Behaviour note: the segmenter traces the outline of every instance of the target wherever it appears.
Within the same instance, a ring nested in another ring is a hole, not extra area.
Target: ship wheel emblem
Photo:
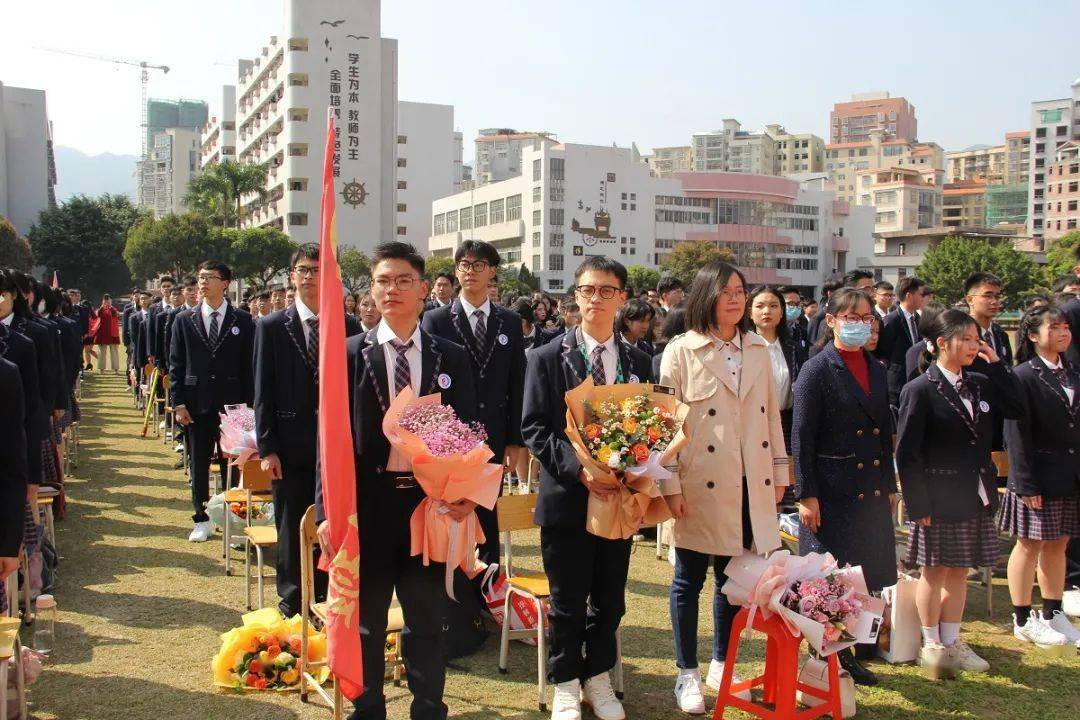
[[[366,184],[359,182],[354,177],[353,180],[345,184],[341,192],[344,202],[354,208],[364,204],[369,194],[364,185]]]

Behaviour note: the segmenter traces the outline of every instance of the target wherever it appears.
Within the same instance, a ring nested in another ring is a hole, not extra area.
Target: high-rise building
[[[37,221],[39,212],[56,206],[54,187],[57,179],[53,150],[52,127],[48,117],[45,91],[4,85],[0,82],[0,215],[9,219],[19,235],[25,235]]]
[[[146,134],[147,148],[153,147],[154,136],[165,129],[172,128],[184,128],[192,130],[197,130],[206,126],[209,118],[209,109],[206,101],[182,99],[175,100],[155,99],[148,99],[146,105],[146,112],[147,122],[145,130]]]
[[[935,143],[917,143],[904,139],[885,139],[885,133],[880,129],[873,129],[869,135],[869,140],[864,142],[829,144],[825,150],[825,171],[830,174],[839,198],[852,203],[872,204],[873,197],[866,194],[864,186],[856,186],[861,171],[894,168],[904,168],[944,170],[944,150]],[[864,176],[862,182],[870,183],[873,176]]]
[[[788,133],[781,125],[774,124],[766,126],[765,132],[775,141],[776,158],[775,167],[777,174],[784,175],[803,173],[821,173],[824,168],[824,152],[825,144],[823,139],[811,133],[802,133],[796,134]]]
[[[779,124],[770,124],[761,132],[743,131],[738,120],[729,118],[723,120],[721,128],[713,131],[694,133],[691,140],[692,169],[696,172],[743,172],[757,174],[775,175],[814,172],[820,172],[822,168],[824,140],[810,133],[795,134],[789,133]]]
[[[1070,141],[1060,146],[1055,154],[1054,160],[1046,165],[1046,179],[1044,209],[1044,238],[1051,243],[1065,234],[1078,229],[1080,194],[1080,142]]]
[[[650,168],[659,176],[663,177],[675,172],[686,172],[692,170],[693,156],[692,147],[688,146],[678,146],[654,148],[653,154],[645,159]]]
[[[460,192],[462,188],[462,134],[454,130],[454,110],[453,106],[402,101],[398,103],[396,206],[396,238],[412,244],[422,252],[427,251],[432,203],[438,198]]]
[[[829,144],[848,143],[859,143],[868,141],[872,130],[882,130],[883,139],[905,139],[913,142],[917,140],[917,123],[914,107],[903,97],[892,98],[888,92],[874,92],[853,95],[851,101],[835,103],[830,115],[829,126]]]
[[[876,212],[875,232],[905,232],[942,226],[943,183],[944,171],[930,167],[920,168],[887,167],[877,169],[859,170],[857,174],[860,191],[860,205],[873,205]]]
[[[949,184],[967,181],[981,181],[987,184],[1000,184],[1004,182],[1007,160],[1006,144],[995,146],[978,146],[959,151],[946,152],[946,179]]]
[[[986,222],[986,191],[988,187],[988,181],[973,179],[944,184],[942,195],[942,224],[947,227],[957,228],[961,227],[984,226]]]
[[[232,85],[226,85],[221,88],[220,109],[220,114],[216,116],[211,116],[207,124],[201,131],[200,167],[204,167],[226,160],[236,160],[236,88]]]
[[[546,132],[521,132],[508,128],[489,128],[480,130],[475,142],[475,164],[473,178],[477,186],[500,181],[522,174],[522,150],[533,148],[543,142],[555,142],[554,134]]]
[[[1057,151],[1071,141],[1080,139],[1080,124],[1074,123],[1080,116],[1080,78],[1072,83],[1070,97],[1032,102],[1031,114],[1028,217],[1028,233],[1038,244],[1045,235],[1046,211],[1047,166],[1055,161]]]
[[[1006,133],[1006,162],[1004,184],[1027,183],[1029,178],[1030,146],[1030,132],[1025,130]]]
[[[1002,225],[1016,226],[1020,233],[1024,233],[1026,226],[1028,203],[1028,182],[1021,182],[987,187],[985,192],[986,226],[992,228]]]
[[[722,127],[714,131],[693,133],[691,140],[693,163],[693,172],[723,172],[727,170],[730,144],[734,139],[736,133],[740,131],[741,125],[736,119],[727,118],[722,121]]]
[[[138,203],[140,207],[151,210],[156,218],[171,213],[180,214],[187,210],[184,202],[191,179],[198,174],[200,167],[200,137],[198,131],[188,128],[172,127],[154,133],[148,148],[148,157],[140,163],[140,170],[138,178]]]

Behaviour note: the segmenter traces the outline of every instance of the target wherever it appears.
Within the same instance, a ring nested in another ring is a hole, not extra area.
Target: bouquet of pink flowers
[[[219,414],[220,418],[220,442],[222,453],[235,457],[229,464],[241,466],[250,458],[258,456],[254,410],[245,404],[225,406],[225,412]]]
[[[857,617],[862,609],[862,603],[856,595],[855,586],[845,582],[837,573],[792,583],[781,597],[781,604],[807,618],[823,624],[825,631],[824,637],[827,642],[854,641],[854,636],[847,630],[847,624]]]
[[[473,578],[484,568],[477,559],[476,546],[486,540],[474,511],[460,521],[453,520],[447,506],[467,499],[488,509],[494,509],[502,480],[502,465],[491,462],[494,454],[485,443],[486,434],[481,426],[460,421],[451,407],[442,405],[439,393],[417,398],[407,387],[396,396],[384,416],[383,431],[390,444],[409,459],[415,478],[427,496],[416,508],[410,520],[411,555],[421,555],[426,566],[432,561],[446,563],[445,583],[448,595],[453,598],[453,571],[457,566]]]

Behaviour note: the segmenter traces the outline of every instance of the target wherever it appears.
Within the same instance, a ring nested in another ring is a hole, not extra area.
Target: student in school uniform
[[[868,294],[847,287],[834,293],[828,302],[826,320],[833,340],[804,365],[795,386],[792,450],[796,482],[795,494],[800,513],[799,544],[800,554],[830,552],[840,563],[862,566],[868,588],[874,592],[896,583],[895,542],[892,519],[897,493],[892,446],[892,418],[885,367],[865,348],[876,320]],[[858,684],[875,685],[878,678],[858,661],[871,655],[859,645],[857,655],[848,649],[837,657]]]
[[[357,307],[357,316],[361,324],[361,328],[362,332],[366,333],[377,327],[381,319],[381,315],[370,291],[359,296]]]
[[[901,279],[896,288],[896,295],[900,298],[897,307],[884,318],[882,325],[882,331],[875,355],[888,362],[888,381],[890,402],[894,407],[898,405],[899,394],[905,382],[905,358],[908,349],[918,344],[921,339],[918,327],[923,301],[923,293],[926,283],[917,277],[909,276]]]
[[[630,299],[619,311],[616,316],[616,326],[621,335],[623,340],[641,350],[651,357],[657,352],[649,339],[649,329],[655,316],[655,312],[651,305],[639,299]]]
[[[916,601],[924,638],[919,661],[932,679],[952,676],[958,671],[986,672],[990,665],[960,639],[960,628],[966,597],[968,568],[995,565],[1000,549],[993,514],[997,504],[996,471],[991,456],[993,436],[992,407],[997,407],[1004,417],[1017,418],[1023,411],[1021,392],[1014,375],[992,347],[981,340],[976,321],[961,310],[951,309],[941,313],[925,338],[931,345],[934,364],[922,375],[906,385],[901,393],[896,459],[911,529],[905,563],[920,568]],[[989,375],[972,372],[970,367],[978,355],[982,356]]]
[[[967,278],[964,287],[965,299],[968,305],[969,313],[978,325],[980,339],[992,347],[1005,365],[1011,367],[1013,363],[1012,349],[1008,333],[994,320],[1004,308],[1005,299],[1001,280],[993,274],[978,271]],[[994,425],[993,450],[1000,450],[1004,448],[1003,426],[1005,418],[1001,414],[999,409],[992,408]],[[987,374],[987,363],[981,358],[977,357],[970,369],[974,372]]]
[[[946,309],[944,305],[937,303],[932,303],[924,306],[920,313],[918,330],[921,342],[916,343],[906,351],[904,358],[904,380],[905,384],[924,372],[930,361],[923,363],[921,362],[924,357],[929,357],[925,340],[921,340],[927,334],[927,328],[932,327],[938,315]]]
[[[1080,376],[1064,356],[1072,341],[1067,319],[1058,308],[1044,306],[1025,313],[1019,325],[1016,377],[1025,395],[1025,411],[1018,419],[1005,421],[1005,435],[1010,461],[1008,484],[999,519],[999,529],[1018,539],[1009,557],[1008,577],[1014,610],[1014,635],[1021,640],[1045,647],[1067,642],[1080,648],[1080,633],[1062,611],[1062,597],[1065,586],[1066,551],[1070,538],[1080,536],[1080,397]],[[1030,608],[1036,567],[1043,605],[1041,616]]]
[[[874,303],[874,312],[880,321],[884,321],[886,317],[893,309],[895,298],[895,289],[892,283],[883,280],[876,283],[873,288],[872,298]]]
[[[23,520],[26,503],[28,475],[27,448],[25,433],[25,413],[23,385],[18,366],[4,358],[7,351],[7,332],[4,328],[0,333],[0,407],[4,408],[0,415],[0,588],[8,576],[18,569],[19,562],[18,555],[23,544],[24,532]]]
[[[170,295],[176,283],[173,277],[163,276],[159,280],[158,295],[148,310],[147,321],[148,338],[147,343],[147,352],[149,359],[159,370],[164,369],[166,364],[161,356],[162,348],[159,343],[161,327],[165,318],[165,314],[170,306]]]
[[[466,349],[452,342],[424,331],[417,322],[429,287],[423,278],[424,260],[408,243],[388,242],[376,246],[372,258],[372,294],[382,317],[375,330],[349,338],[346,343],[350,389],[350,417],[355,452],[359,545],[359,632],[362,638],[363,692],[354,702],[353,720],[385,720],[387,716],[384,687],[387,614],[395,590],[403,610],[405,630],[403,648],[408,686],[413,696],[410,712],[412,720],[446,720],[448,710],[443,698],[445,671],[442,625],[448,601],[444,587],[444,564],[433,562],[425,567],[420,557],[410,555],[410,517],[425,495],[412,473],[408,460],[390,446],[382,430],[383,416],[396,395],[409,386],[416,396],[441,393],[441,402],[452,407],[463,422],[476,421],[476,392]],[[329,540],[321,483],[317,482],[315,505],[320,539],[325,552],[336,552]],[[452,518],[463,520],[476,506],[469,500],[446,506]]]
[[[652,367],[653,377],[659,380],[662,358],[668,344],[676,337],[686,332],[686,324],[685,309],[680,306],[671,309],[663,319],[662,331],[655,344],[656,351],[652,358]]]
[[[544,568],[551,585],[549,680],[555,685],[552,720],[579,720],[583,700],[600,720],[622,720],[626,715],[612,688],[609,673],[617,661],[616,634],[625,610],[625,591],[631,547],[631,540],[608,540],[586,532],[587,496],[609,497],[610,486],[597,484],[581,465],[565,433],[566,415],[565,393],[591,376],[597,385],[652,381],[649,356],[623,342],[614,331],[614,316],[626,299],[627,268],[605,256],[592,256],[575,271],[575,296],[582,308],[582,324],[530,353],[526,375],[522,433],[526,445],[540,463],[540,488],[535,511]]]

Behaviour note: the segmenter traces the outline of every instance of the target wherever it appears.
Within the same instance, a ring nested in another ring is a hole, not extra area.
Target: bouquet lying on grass
[[[682,428],[689,407],[677,400],[671,390],[662,386],[642,383],[594,386],[591,378],[565,394],[567,407],[566,434],[584,468],[598,481],[616,486],[619,490],[614,499],[601,500],[590,494],[588,502],[586,529],[593,534],[610,539],[627,539],[645,525],[657,524],[671,517],[658,484],[672,475],[663,465],[671,463],[686,440]]]
[[[266,608],[243,615],[243,625],[223,634],[221,648],[211,663],[215,685],[231,689],[290,691],[298,685],[300,677],[300,659],[302,651],[301,622],[300,615],[284,621],[276,608]],[[326,656],[326,639],[323,633],[310,629],[308,635],[308,660],[314,662],[323,662]],[[326,680],[329,670],[323,665],[319,681]]]
[[[459,419],[452,408],[441,404],[439,393],[418,397],[407,387],[393,401],[384,416],[383,431],[389,443],[409,459],[415,478],[427,496],[416,508],[411,518],[411,555],[421,555],[426,566],[433,561],[446,563],[445,583],[447,594],[453,599],[453,570],[458,566],[470,577],[475,577],[483,568],[477,559],[476,546],[486,540],[474,511],[460,522],[449,516],[448,505],[467,499],[490,510],[494,508],[502,480],[502,464],[492,463],[493,453],[486,444],[486,433],[478,423],[468,424]]]
[[[811,553],[802,557],[792,555],[786,550],[780,550],[765,558],[755,555],[745,555],[731,559],[725,571],[728,578],[722,589],[732,603],[751,606],[751,614],[760,611],[767,618],[777,613],[794,636],[804,635],[813,648],[825,656],[856,644],[875,642],[884,612],[884,603],[881,599],[870,596],[860,567],[838,568],[835,559],[829,554]],[[748,632],[752,621],[747,624]]]
[[[258,456],[255,428],[255,418],[253,409],[244,404],[225,406],[225,412],[219,413],[220,419],[220,444],[223,454],[235,457],[229,464],[242,467],[247,460]]]

